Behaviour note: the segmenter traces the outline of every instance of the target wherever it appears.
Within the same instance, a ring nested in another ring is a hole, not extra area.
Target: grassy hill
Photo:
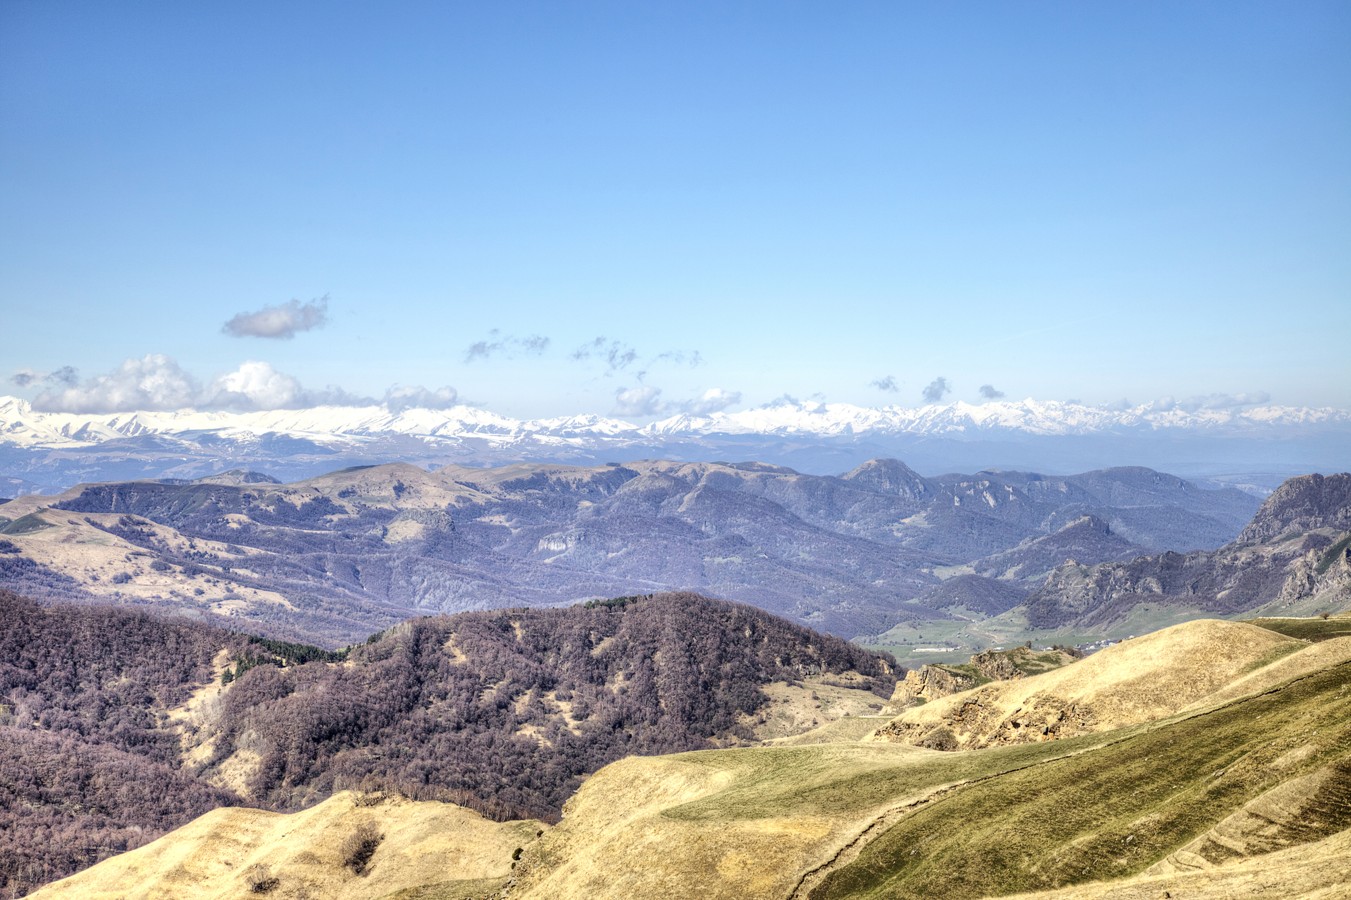
[[[1113,729],[1167,716],[1219,689],[1243,674],[1304,647],[1302,642],[1253,625],[1215,620],[1197,620],[1118,644],[1073,664],[1028,678],[990,684],[945,697],[907,711],[878,732],[881,738],[939,749],[972,749],[1001,744],[1033,742]]]
[[[807,897],[972,898],[1067,890],[1047,896],[1202,897],[1346,896],[1351,890],[1347,837],[1351,808],[1351,637],[1312,644],[1233,623],[1200,623],[1154,639],[1127,642],[1109,663],[1084,661],[1015,683],[1024,686],[1056,677],[1092,696],[1110,696],[1130,680],[1121,675],[1137,663],[1159,684],[1179,685],[1207,666],[1221,673],[1180,700],[1122,717],[1113,728],[1049,740],[946,753],[888,742],[849,740],[848,728],[836,728],[832,743],[725,749],[623,759],[601,769],[567,802],[562,820],[510,853],[473,890],[505,898]],[[264,847],[251,845],[243,859],[285,860],[313,846],[332,847],[345,838],[345,825]],[[191,884],[201,876],[147,864],[139,870],[140,885]],[[386,897],[392,888],[343,875],[343,897]],[[441,889],[458,869],[399,896],[474,896]],[[128,887],[111,872],[115,859],[85,873],[94,884]],[[164,846],[202,847],[201,829],[165,836]],[[312,850],[313,854],[333,869],[331,851]],[[378,805],[367,811],[381,828]],[[1232,662],[1219,659],[1233,645]]]
[[[219,808],[168,836],[35,892],[32,897],[77,900],[230,900],[247,897],[289,898],[350,896],[424,898],[474,896],[501,886],[510,874],[516,849],[536,839],[544,825],[531,821],[494,822],[450,804],[342,792],[305,811],[286,815],[255,809]]]

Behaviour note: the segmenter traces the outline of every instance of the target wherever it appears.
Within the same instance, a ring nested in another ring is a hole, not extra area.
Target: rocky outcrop
[[[895,720],[877,731],[876,738],[937,750],[977,749],[992,746],[1043,741],[1075,736],[1095,730],[1097,718],[1091,704],[1067,701],[1053,696],[1033,695],[1026,704],[1010,712],[997,702],[999,692],[994,688],[975,690],[940,722]]]
[[[1351,533],[1327,548],[1312,549],[1292,563],[1277,600],[1280,605],[1292,606],[1308,598],[1327,596],[1333,602],[1339,597],[1346,599],[1351,597]]]
[[[1245,544],[1269,542],[1285,535],[1302,533],[1318,529],[1351,530],[1351,472],[1326,476],[1315,474],[1288,479],[1270,495],[1238,537],[1236,543]]]
[[[906,677],[897,684],[887,707],[888,712],[894,713],[911,706],[948,696],[975,687],[978,682],[976,678],[941,666],[925,665],[907,672]]]
[[[1015,665],[1011,653],[993,650],[986,650],[971,657],[971,663],[982,678],[993,681],[1008,680],[1023,677],[1024,673]]]
[[[926,665],[908,672],[902,681],[898,682],[887,707],[889,713],[896,714],[905,709],[975,688],[987,683],[1015,680],[1067,664],[1076,658],[1063,648],[1039,652],[1023,647],[1016,647],[1009,650],[986,650],[972,656],[965,666]]]
[[[1321,603],[1334,612],[1351,603],[1351,478],[1351,473],[1331,476],[1311,475],[1290,479],[1271,495],[1236,541],[1216,550],[1183,554],[1168,552],[1123,562],[1088,566],[1069,563],[1053,571],[1026,603],[1029,624],[1034,628],[1057,627],[1073,623],[1095,626],[1125,618],[1138,604],[1158,604],[1226,616],[1261,611],[1279,614],[1282,609],[1302,614],[1323,611],[1299,606]]]

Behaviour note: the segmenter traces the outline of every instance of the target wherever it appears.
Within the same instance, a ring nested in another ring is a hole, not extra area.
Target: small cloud
[[[354,394],[336,386],[330,385],[318,390],[310,389],[304,390],[301,394],[295,408],[306,408],[318,406],[363,407],[374,406],[380,404],[376,399],[365,395]]]
[[[321,327],[327,322],[328,295],[304,304],[294,298],[286,304],[267,307],[252,313],[239,313],[223,325],[222,332],[237,337],[255,337],[279,339],[291,339],[298,333]]]
[[[1005,397],[1005,393],[997,389],[993,386],[989,384],[985,384],[979,387],[980,396],[986,400],[997,400]]]
[[[47,411],[82,413],[120,412],[150,410],[173,410],[193,406],[199,389],[194,379],[172,359],[162,354],[150,354],[138,359],[127,359],[112,373],[96,376],[81,383],[67,384],[58,378],[57,387],[44,390],[34,400],[34,407]]]
[[[741,391],[727,391],[715,387],[705,391],[698,397],[681,404],[681,409],[685,412],[692,415],[707,415],[724,410],[741,402]]]
[[[824,411],[826,404],[826,399],[824,394],[818,392],[811,395],[805,399],[786,393],[756,408],[769,410],[774,409],[790,409],[808,413],[820,413]]]
[[[498,329],[491,329],[488,339],[476,341],[467,348],[464,362],[469,363],[501,354],[513,357],[520,353],[531,355],[540,355],[547,349],[551,342],[549,337],[541,335],[531,335],[523,338],[509,335],[502,335]]]
[[[661,353],[652,359],[653,364],[660,362],[669,362],[676,365],[687,366],[691,368],[697,367],[704,362],[699,351],[692,351],[674,350]]]
[[[1271,395],[1263,390],[1255,392],[1248,392],[1232,395],[1225,393],[1211,394],[1199,399],[1202,409],[1230,409],[1264,405],[1270,403]]]
[[[78,371],[72,366],[66,365],[48,374],[45,379],[49,382],[69,387],[78,383]]]
[[[1270,402],[1270,394],[1263,391],[1234,394],[1222,393],[1213,393],[1206,395],[1198,395],[1178,400],[1170,396],[1155,401],[1152,406],[1156,409],[1165,411],[1175,409],[1190,412],[1205,410],[1230,410],[1262,405]]]
[[[481,359],[487,359],[501,346],[495,343],[481,340],[473,343],[467,348],[465,356],[465,362],[468,363]]]
[[[637,360],[638,355],[635,349],[619,341],[609,339],[603,336],[599,336],[580,347],[571,354],[571,358],[576,361],[586,361],[594,358],[603,361],[611,373],[625,368]]]
[[[304,391],[298,380],[273,368],[269,363],[258,361],[246,361],[235,370],[214,379],[199,404],[205,408],[238,410],[283,409],[300,407]]]
[[[924,400],[929,403],[937,403],[942,401],[943,397],[951,391],[951,387],[947,378],[940,376],[933,380],[929,385],[925,387],[922,393]]]
[[[642,355],[633,347],[623,342],[603,336],[599,336],[583,344],[569,355],[572,360],[582,362],[595,360],[605,364],[607,376],[623,370],[642,359],[646,366],[637,376],[640,380],[647,374],[646,367],[662,363],[694,368],[704,364],[700,351],[682,350],[669,350],[650,357]]]
[[[869,384],[875,388],[882,391],[894,393],[898,391],[899,387],[895,377],[891,375],[889,375],[874,380]]]
[[[370,406],[376,403],[373,398],[355,395],[335,386],[329,386],[319,390],[305,389],[297,379],[272,367],[269,363],[258,361],[246,361],[233,371],[216,377],[194,403],[200,409],[243,411],[310,408],[317,406]]]
[[[29,369],[21,369],[12,374],[10,378],[11,382],[20,388],[24,388],[37,384],[46,384],[64,387],[74,387],[78,382],[78,373],[74,367],[67,365],[48,373],[44,373]]]
[[[458,393],[454,387],[446,386],[431,390],[421,386],[405,386],[395,385],[386,391],[383,404],[389,411],[397,413],[409,409],[419,409],[442,410],[454,407],[459,401]]]
[[[644,417],[656,415],[663,411],[664,407],[660,399],[661,389],[651,386],[642,385],[632,388],[621,388],[616,391],[616,399],[613,414],[631,417]]]

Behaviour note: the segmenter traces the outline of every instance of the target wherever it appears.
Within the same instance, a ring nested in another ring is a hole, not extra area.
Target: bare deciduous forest
[[[16,895],[152,839],[218,805],[250,803],[276,809],[298,809],[343,788],[383,789],[415,798],[455,801],[497,819],[531,816],[554,820],[584,775],[623,755],[664,753],[733,743],[751,736],[743,720],[767,702],[761,686],[772,681],[838,675],[887,695],[896,678],[892,661],[749,607],[683,593],[625,598],[568,608],[500,610],[411,620],[343,653],[235,634],[218,627],[104,606],[47,605],[0,590],[0,799],[0,895]],[[228,650],[227,690],[209,734],[216,738],[216,756],[198,768],[184,765],[182,742],[166,713],[183,704],[192,691],[219,678],[211,662]],[[262,757],[243,796],[213,785],[217,767],[239,749]]]

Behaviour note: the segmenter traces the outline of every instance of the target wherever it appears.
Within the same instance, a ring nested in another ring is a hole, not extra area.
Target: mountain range
[[[310,477],[345,466],[400,460],[424,465],[495,465],[526,460],[584,465],[652,458],[683,460],[758,460],[819,474],[842,471],[875,457],[903,457],[918,470],[933,474],[965,468],[1026,468],[1063,473],[1135,463],[1266,492],[1292,473],[1343,469],[1351,465],[1351,411],[1272,406],[1212,409],[1155,403],[1115,410],[1069,402],[1027,400],[879,408],[786,399],[764,407],[702,416],[679,415],[645,424],[592,415],[520,420],[465,405],[441,410],[334,406],[253,412],[196,411],[93,413],[44,412],[15,397],[0,399],[0,493],[56,492],[79,482],[168,477],[196,478],[231,467],[259,469],[286,480]]]
[[[968,621],[947,623],[937,621],[904,623],[868,642],[907,657],[906,646],[939,642],[961,648],[977,648],[1033,639],[1071,644],[1143,634],[1176,623],[1203,617],[1311,616],[1337,613],[1351,608],[1351,473],[1328,475],[1311,474],[1290,479],[1269,496],[1237,537],[1217,548],[1183,552],[1172,550],[1092,563],[1071,559],[1059,563],[1024,597],[1000,611],[998,601],[1011,585],[1008,579],[974,575],[947,581],[932,597],[958,609]],[[1094,535],[1101,527],[1085,518],[1068,530]],[[1008,557],[1005,553],[978,563],[977,568]],[[1047,539],[1035,539],[1024,548],[1035,549]]]
[[[1168,549],[1210,550],[1232,540],[1260,505],[1257,498],[1233,488],[1208,490],[1176,477],[1137,467],[1061,476],[998,471],[927,478],[897,460],[873,460],[839,476],[806,475],[781,466],[653,461],[595,466],[517,465],[490,469],[448,466],[430,472],[409,464],[351,468],[288,484],[257,473],[233,471],[196,480],[136,481],[83,485],[54,496],[28,495],[0,505],[0,568],[12,588],[41,598],[101,600],[223,616],[274,636],[340,646],[413,615],[521,605],[559,605],[589,598],[690,589],[751,604],[841,636],[876,635],[904,621],[949,628],[1014,607],[1063,562],[1101,563]]]
[[[1233,542],[1212,551],[1147,555],[1128,561],[1093,565],[1069,564],[1059,567],[1027,602],[1028,621],[1035,627],[1049,627],[1072,621],[1091,624],[1127,618],[1136,607],[1144,606],[1209,615],[1252,614],[1309,615],[1351,604],[1351,474],[1314,475],[1292,479],[1277,489]]]

